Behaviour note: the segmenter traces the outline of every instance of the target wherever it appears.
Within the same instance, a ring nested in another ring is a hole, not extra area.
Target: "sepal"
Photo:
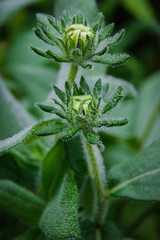
[[[105,54],[101,56],[93,56],[92,59],[93,62],[105,64],[113,66],[119,65],[124,63],[129,59],[129,55],[127,54]]]
[[[108,111],[115,107],[122,98],[123,96],[121,94],[123,88],[121,87],[123,86],[119,86],[114,93],[113,93],[111,98],[105,106],[103,107],[102,114],[104,114]]]

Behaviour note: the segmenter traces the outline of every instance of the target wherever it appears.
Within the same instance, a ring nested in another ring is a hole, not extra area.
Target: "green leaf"
[[[65,176],[61,185],[59,191],[56,195],[47,206],[43,213],[43,214],[40,221],[40,228],[48,237],[56,239],[70,239],[79,237],[78,215],[78,191],[75,182],[71,173],[72,172],[68,172]]]
[[[61,107],[64,112],[66,112],[65,107],[56,100],[57,99],[51,98],[54,102],[55,104]]]
[[[34,191],[35,187],[35,184],[33,184],[34,180],[35,182],[38,176],[39,168],[39,167],[37,162],[33,162],[33,159],[28,159],[27,157],[28,163],[23,164],[21,158],[16,156],[15,151],[14,152],[6,154],[5,154],[2,156],[0,156],[0,180],[9,180],[14,181],[14,182],[24,186]],[[30,165],[28,168],[29,163],[29,160],[30,160]],[[25,164],[25,168],[24,166]]]
[[[66,27],[66,26],[65,22],[63,18],[60,18],[61,22],[61,25],[64,30]]]
[[[95,32],[101,28],[103,26],[104,16],[102,12],[99,12],[96,17],[95,22],[92,28],[94,32]]]
[[[56,134],[62,131],[66,128],[68,124],[66,123],[64,123],[60,121],[54,121],[56,122],[52,122],[48,124],[49,123],[44,124],[41,126],[35,131],[34,132],[33,134],[39,136],[46,136]]]
[[[37,106],[43,111],[50,113],[55,114],[60,117],[64,119],[68,119],[67,118],[62,111],[54,107],[42,104],[36,104],[36,106]]]
[[[33,123],[33,119],[29,114],[23,107],[14,97],[9,91],[6,87],[1,78],[0,79],[0,114],[1,112],[0,119],[0,139],[3,139],[11,136],[24,128],[25,128]]]
[[[92,126],[95,127],[103,127],[101,126],[109,127],[122,126],[126,125],[129,121],[128,120],[124,118],[120,119],[113,119],[112,117],[111,121],[109,118],[109,120],[105,120],[93,123]]]
[[[79,94],[79,90],[77,85],[74,81],[73,86],[73,96],[78,96]]]
[[[67,130],[67,128],[59,134],[59,137],[64,141],[69,139],[73,137],[80,129],[77,127],[78,128],[74,127],[76,128],[71,127],[73,128],[68,128]]]
[[[34,33],[35,31],[36,36],[48,44],[53,45],[54,47],[55,43],[56,42],[51,41],[42,30],[39,25],[38,26],[34,28]]]
[[[77,14],[76,18],[77,24],[83,24],[83,16],[81,12],[79,11]]]
[[[113,66],[119,65],[124,63],[129,59],[129,55],[127,54],[105,54],[107,55],[97,56],[92,57],[92,61],[98,63],[107,64]]]
[[[98,39],[98,43],[99,43],[105,39],[106,37],[112,33],[114,27],[114,23],[111,24],[106,26],[102,32],[100,34]]]
[[[97,195],[95,190],[95,186],[93,184],[92,179],[88,176],[87,175],[83,182],[83,186],[80,192],[80,205],[82,208],[81,215],[83,219],[87,219],[93,222],[94,222],[95,217],[96,213],[96,204]],[[87,228],[86,234],[87,233],[89,232]],[[81,225],[81,232],[83,230]],[[82,233],[83,236],[83,232]]]
[[[123,96],[121,94],[123,88],[121,87],[123,86],[119,86],[113,93],[111,98],[110,99],[109,101],[108,99],[108,103],[103,107],[102,114],[104,114],[108,111],[115,107],[122,98]]]
[[[38,28],[41,30],[42,34],[40,37],[40,38],[44,36],[45,36],[51,41],[51,45],[56,45],[56,39],[54,35],[52,34],[48,28],[48,26],[46,27],[42,24],[38,23]],[[45,37],[44,38],[45,40]]]
[[[111,45],[115,44],[120,41],[121,41],[125,34],[125,29],[121,29],[120,31],[113,36],[106,39],[105,42],[107,45]]]
[[[99,139],[99,138],[98,134],[93,131],[94,130],[90,131],[92,130],[88,131],[90,130],[86,130],[83,132],[86,139],[90,144],[93,144],[100,145],[101,143]]]
[[[136,120],[135,134],[142,143],[143,144],[151,144],[151,142],[159,138],[160,134],[160,127],[158,119],[159,119],[160,105],[160,81],[159,83],[160,75],[160,71],[158,71],[146,79],[145,80],[144,84],[140,87],[138,96],[136,104],[136,109],[137,111],[135,113],[137,117]],[[156,126],[157,123],[157,128]]]
[[[101,92],[102,84],[101,79],[97,79],[99,80],[95,83],[93,90],[93,94],[95,98],[99,98],[97,97],[99,96]]]
[[[44,158],[42,164],[41,173],[42,179],[43,193],[46,200],[51,200],[55,195],[57,192],[59,188],[63,178],[66,171],[66,165],[64,161],[65,155],[63,144],[62,142],[58,141],[47,153]]]
[[[27,143],[36,139],[42,136],[45,136],[54,134],[61,131],[66,127],[65,123],[63,123],[58,119],[50,119],[52,120],[43,121],[25,129],[20,132],[12,137],[5,140],[0,141],[0,153],[3,153],[17,146],[18,145]]]
[[[90,95],[91,95],[91,92],[89,87],[84,77],[82,76],[81,75],[80,84],[82,90],[83,88],[84,93]]]
[[[55,61],[60,62],[70,62],[70,60],[65,56],[61,55],[61,56],[57,54],[56,53],[49,50],[47,50],[46,53],[49,57],[54,59]]]
[[[62,102],[66,104],[67,103],[65,93],[57,87],[54,85],[53,84],[53,88],[56,94]]]
[[[82,141],[79,135],[75,137],[64,143],[66,155],[67,160],[72,168],[76,173],[82,175],[82,174],[86,174],[88,170],[87,165],[86,159],[82,145]]]
[[[71,90],[68,82],[66,80],[65,85],[65,90],[67,98],[67,105],[69,103],[71,96]]]
[[[108,46],[103,47],[105,48],[100,48],[100,50],[96,51],[95,52],[92,56],[98,55],[99,56],[100,56],[106,53],[106,52],[108,48]]]
[[[50,59],[51,59],[51,56],[50,56],[45,52],[40,49],[36,48],[32,46],[31,47],[31,48],[34,52],[40,56]]]
[[[107,192],[113,196],[126,197],[139,200],[152,201],[160,201],[160,190],[159,186],[160,178],[160,140],[155,142],[136,156],[128,161],[126,161],[112,168],[109,173],[108,177],[110,181],[114,182],[114,187]]]
[[[53,16],[49,15],[47,15],[48,20],[51,25],[60,33],[61,33],[61,29],[58,23],[57,22],[57,21]]]
[[[43,201],[31,192],[16,184],[8,180],[0,180],[0,206],[11,214],[19,218],[25,222],[32,226],[37,226],[42,213],[44,208],[44,201]]]
[[[121,232],[118,228],[114,222],[107,221],[104,225],[102,231],[102,236],[104,240],[124,240]]]

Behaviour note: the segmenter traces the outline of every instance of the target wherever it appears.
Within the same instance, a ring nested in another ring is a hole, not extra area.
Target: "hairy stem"
[[[90,176],[94,181],[99,195],[103,197],[105,196],[105,174],[103,165],[102,158],[100,154],[100,152],[97,146],[94,146],[90,144],[85,140],[86,149],[88,157],[88,161],[89,171]],[[98,157],[99,159],[96,158]],[[99,156],[96,156],[97,155]]]
[[[107,209],[105,189],[106,189],[105,169],[103,165],[103,160],[99,149],[97,146],[89,144],[83,137],[83,146],[87,157],[88,167],[89,174],[93,182],[97,196],[97,202],[95,218],[95,222],[96,226],[100,226],[97,228],[100,228],[103,222],[106,215],[106,209]]]
[[[72,88],[74,80],[75,80],[78,70],[78,66],[77,65],[72,63],[70,69],[67,81],[68,81],[70,88]]]

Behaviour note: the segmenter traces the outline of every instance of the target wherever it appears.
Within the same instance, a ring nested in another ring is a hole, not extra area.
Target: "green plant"
[[[160,178],[159,157],[159,147],[160,141],[155,141],[149,146],[137,154],[137,151],[141,150],[150,132],[150,127],[157,118],[159,111],[159,98],[149,98],[150,84],[147,91],[142,92],[149,100],[153,99],[154,107],[150,120],[146,126],[141,139],[136,138],[132,132],[133,116],[139,115],[135,110],[141,105],[134,100],[136,94],[134,87],[125,81],[112,77],[106,78],[102,73],[100,67],[120,65],[128,60],[129,54],[109,54],[110,47],[121,39],[124,34],[123,30],[111,37],[114,24],[105,26],[103,14],[98,14],[92,25],[79,11],[72,17],[65,11],[62,18],[56,19],[49,15],[37,14],[38,24],[34,30],[37,36],[47,44],[45,52],[35,47],[31,47],[35,53],[54,62],[67,62],[69,69],[62,69],[65,81],[60,76],[56,83],[52,86],[53,90],[47,103],[35,103],[38,114],[42,114],[42,121],[31,124],[14,136],[0,142],[0,152],[6,173],[7,177],[0,181],[0,206],[13,215],[29,225],[26,232],[14,239],[21,239],[46,239],[115,240],[122,240],[129,236],[130,231],[152,206],[147,206],[135,220],[122,231],[117,227],[116,220],[111,217],[123,207],[116,199],[125,198],[143,201],[160,201],[159,182]],[[127,145],[129,161],[123,159],[121,152],[121,142]],[[106,153],[110,150],[110,146],[115,147],[110,158]],[[114,163],[114,154],[118,154],[119,164]],[[157,80],[153,80],[155,90],[158,91],[158,85]],[[2,98],[6,90],[2,83]],[[141,121],[143,123],[137,132],[143,128],[144,122],[143,115]],[[123,129],[127,129],[128,137],[124,136]],[[9,106],[14,99],[7,102],[9,98],[5,100]],[[145,103],[142,109],[149,108]],[[5,162],[10,168],[6,169]],[[126,118],[119,118],[120,114]],[[17,121],[23,122],[19,117]],[[92,64],[95,69],[91,70]]]

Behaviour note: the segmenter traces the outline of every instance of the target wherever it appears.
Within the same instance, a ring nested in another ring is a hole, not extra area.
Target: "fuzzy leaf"
[[[82,144],[82,140],[79,135],[75,137],[64,143],[66,155],[67,160],[69,163],[74,172],[76,172],[76,174],[83,174],[83,175],[87,173],[88,171],[86,160],[86,159],[83,148]]]
[[[78,215],[78,191],[76,185],[76,184],[71,173],[72,172],[67,172],[60,187],[59,191],[56,195],[50,202],[47,206],[42,215],[40,222],[40,229],[49,237],[55,239],[73,239],[79,237]]]
[[[34,132],[34,135],[41,136],[46,136],[58,133],[62,131],[67,127],[67,123],[64,123],[59,121],[58,123],[58,121],[53,123],[47,124],[42,126]]]
[[[125,29],[122,29],[112,37],[106,39],[105,43],[108,45],[116,44],[117,42],[121,41],[123,37],[125,34]]]
[[[51,59],[51,57],[45,52],[39,49],[32,46],[31,45],[31,49],[37,54],[41,56],[46,58]]]
[[[77,24],[83,24],[83,16],[81,12],[79,11],[77,14],[76,18]]]
[[[65,93],[57,87],[54,85],[53,84],[53,88],[56,94],[62,102],[66,104],[67,103]]]
[[[39,26],[38,26],[34,28],[34,33],[35,31],[36,36],[48,44],[53,45],[54,47],[55,43],[56,42],[51,41],[42,30]]]
[[[99,43],[105,39],[106,37],[112,33],[114,27],[114,23],[111,24],[106,26],[102,32],[100,34],[98,39],[98,43]]]
[[[51,98],[54,102],[55,104],[61,107],[64,111],[65,112],[66,111],[63,105],[59,103],[56,99]]]
[[[55,41],[54,43],[55,39],[55,36],[47,29],[48,28],[41,24],[38,24],[39,29],[41,29],[43,33],[47,36],[47,38],[51,40],[52,43],[53,41],[53,44],[51,45],[55,45]]]
[[[66,80],[65,85],[65,90],[67,98],[67,105],[69,103],[71,96],[71,90],[68,82]]]
[[[92,126],[95,127],[100,127],[104,126],[107,127],[122,126],[126,125],[129,121],[127,119],[123,118],[121,119],[117,119],[105,120],[93,123]]]
[[[85,93],[81,87],[79,87],[79,95],[85,95]],[[83,105],[82,105],[83,106]],[[83,107],[82,107],[83,108]]]
[[[72,22],[71,21],[69,14],[65,9],[63,12],[63,16],[66,24],[68,25]]]
[[[139,200],[150,201],[160,201],[160,189],[159,185],[160,179],[160,140],[158,140],[145,149],[143,151],[127,161],[124,161],[111,169],[108,176],[110,184],[112,181],[112,189],[108,192],[112,195],[120,197],[126,197]]]
[[[78,64],[85,69],[87,68],[90,69],[92,68],[92,64],[83,62]]]
[[[10,138],[0,141],[0,153],[3,153],[9,150],[18,145],[27,143],[36,139],[40,137],[41,136],[45,136],[57,133],[61,128],[63,131],[63,128],[65,124],[61,124],[61,121],[58,119],[50,119],[52,120],[43,121],[25,129],[16,134]],[[54,127],[55,125],[55,129]]]
[[[50,15],[46,16],[48,17],[48,20],[51,25],[60,33],[61,33],[61,29],[59,25],[54,17]]]
[[[3,80],[0,75],[0,139],[4,139],[9,137],[27,127],[33,124],[34,121],[27,111],[24,108],[15,98],[7,88],[4,83],[4,80]],[[1,142],[0,145],[1,147]]]
[[[62,29],[65,29],[66,27],[66,26],[65,22],[63,18],[60,18],[61,22]]]
[[[37,226],[45,205],[44,201],[43,201],[31,192],[28,190],[8,180],[0,180],[0,206],[11,214],[19,218],[25,222],[32,226]]]
[[[92,57],[92,61],[98,63],[107,64],[113,66],[119,65],[124,63],[129,59],[129,55],[127,54],[105,54],[107,55],[97,56]]]
[[[60,62],[70,62],[70,60],[65,56],[61,56],[56,54],[49,50],[47,50],[46,53],[46,55],[50,56],[49,57],[54,59],[55,61]]]
[[[42,104],[37,104],[37,105],[41,110],[49,113],[56,114],[58,116],[59,116],[64,119],[68,119],[67,118],[62,111],[54,107]]]
[[[65,154],[63,144],[61,141],[58,141],[47,153],[44,158],[42,162],[41,174],[42,178],[43,193],[46,200],[51,200],[55,195],[57,192],[59,188],[63,178],[66,171],[66,165],[64,160],[65,156]]]
[[[92,28],[94,32],[95,32],[100,29],[104,20],[104,16],[101,12],[99,13],[98,13],[94,24]]]
[[[62,132],[59,134],[59,136],[62,140],[66,140],[72,138],[79,130],[79,128],[70,128],[66,129]]]
[[[100,56],[106,53],[106,52],[108,48],[108,46],[105,47],[100,50],[96,52],[91,56],[93,56],[97,55]]]
[[[91,144],[101,145],[100,144],[100,142],[98,134],[93,131],[85,130],[84,133],[84,135],[87,141]]]
[[[83,90],[85,94],[91,95],[91,92],[89,87],[84,77],[82,76],[81,75],[80,84],[80,85]]]
[[[73,86],[73,96],[78,96],[79,94],[79,90],[77,85],[74,81]]]
[[[122,98],[123,96],[121,94],[122,90],[122,86],[120,86],[115,90],[117,91],[113,92],[112,97],[104,107],[102,111],[102,114],[104,114],[108,111],[115,107]]]
[[[99,96],[101,92],[102,84],[101,79],[97,79],[99,80],[95,83],[93,90],[93,94],[95,98],[99,98],[97,97]]]

